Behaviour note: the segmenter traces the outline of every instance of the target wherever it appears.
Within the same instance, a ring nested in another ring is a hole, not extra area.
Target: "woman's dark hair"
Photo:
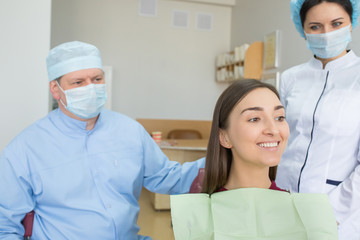
[[[275,87],[269,84],[264,83],[257,80],[249,79],[244,80],[239,80],[230,85],[221,95],[216,104],[213,115],[212,126],[207,151],[205,169],[202,191],[204,193],[212,194],[225,185],[227,181],[232,163],[232,154],[231,150],[224,147],[220,144],[219,135],[220,128],[225,130],[228,128],[229,122],[228,118],[234,107],[248,94],[252,91],[258,88],[267,88],[273,92],[279,99],[279,95]],[[272,181],[275,180],[276,174],[276,166],[274,167],[270,167],[269,173],[269,177]]]
[[[344,9],[348,14],[352,23],[353,7],[350,1],[351,0],[305,0],[300,10],[300,15],[302,26],[304,26],[304,24],[307,12],[313,7],[323,2],[327,2],[336,3],[343,7]]]

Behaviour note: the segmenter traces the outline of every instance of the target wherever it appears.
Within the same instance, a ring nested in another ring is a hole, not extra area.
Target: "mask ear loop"
[[[65,92],[61,87],[58,82],[58,81],[55,80],[55,81],[60,89],[65,95],[66,98],[66,93]],[[62,98],[59,99],[61,103],[64,107],[66,109],[67,109],[67,105],[66,107],[65,105],[61,99]]]

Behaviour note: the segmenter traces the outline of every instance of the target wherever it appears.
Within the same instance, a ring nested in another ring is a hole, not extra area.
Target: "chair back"
[[[167,138],[170,139],[202,139],[201,133],[199,131],[191,129],[174,129],[169,132]]]
[[[190,188],[189,193],[201,193],[202,188],[204,179],[205,170],[204,168],[200,168],[197,175],[192,183]]]
[[[32,232],[33,226],[34,215],[34,211],[30,211],[32,212],[27,213],[24,218],[22,222],[23,225],[25,229],[24,239],[28,240],[31,239]]]

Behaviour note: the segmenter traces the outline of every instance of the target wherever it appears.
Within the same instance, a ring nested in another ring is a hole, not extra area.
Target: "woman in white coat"
[[[290,68],[282,74],[280,89],[281,100],[286,109],[286,117],[290,127],[290,135],[288,146],[278,167],[277,178],[277,183],[279,187],[295,192],[327,193],[335,213],[339,228],[339,239],[344,240],[360,239],[360,137],[360,58],[351,50],[347,50],[347,46],[351,39],[352,28],[357,25],[360,11],[360,0],[291,0],[291,15],[297,29],[306,40],[308,47],[315,56],[306,63]]]

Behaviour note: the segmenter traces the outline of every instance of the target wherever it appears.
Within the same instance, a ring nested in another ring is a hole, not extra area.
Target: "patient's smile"
[[[264,148],[271,148],[276,147],[278,146],[280,142],[278,141],[274,142],[268,142],[258,143],[257,145]]]

